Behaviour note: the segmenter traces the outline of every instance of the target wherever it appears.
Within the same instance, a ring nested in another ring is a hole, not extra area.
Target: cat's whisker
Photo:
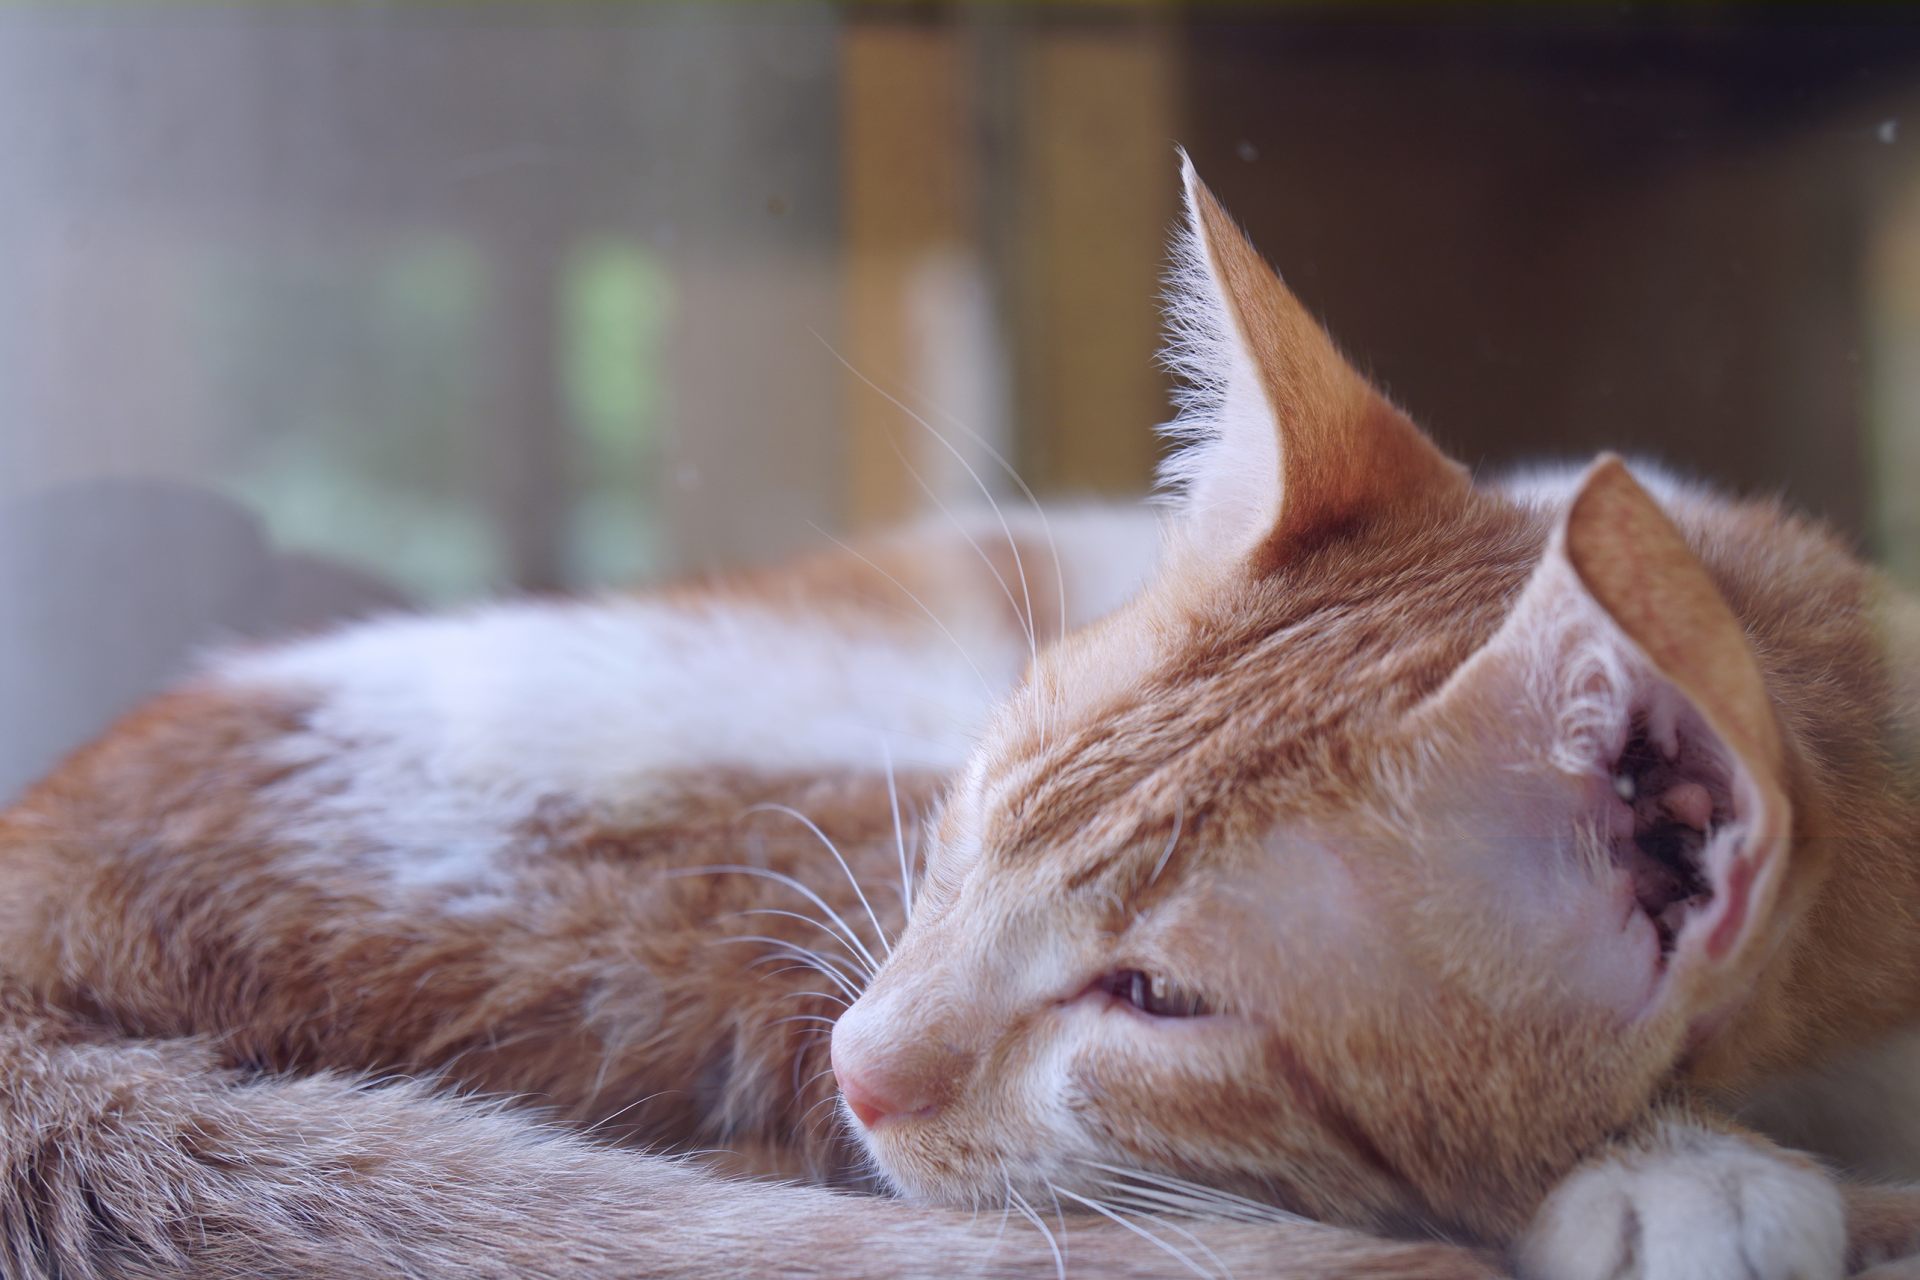
[[[770,971],[762,976],[770,979],[787,973],[802,971],[817,973],[830,978],[840,990],[852,999],[858,999],[857,992],[848,992],[849,979],[844,975],[832,971],[809,959],[789,953],[783,952],[759,957],[748,964],[747,969],[755,969],[767,964],[787,960],[796,961],[787,967]]]
[[[1121,1226],[1153,1244],[1203,1280],[1213,1280],[1212,1273],[1201,1267],[1185,1253],[1146,1229],[1109,1208],[1100,1202],[1049,1182],[1048,1187],[1057,1196],[1064,1196]]]
[[[779,813],[799,821],[821,842],[842,870],[876,932],[876,936],[883,950],[890,952],[891,943],[886,931],[879,921],[858,879],[845,858],[834,843],[814,821],[799,810],[787,805],[775,803],[766,803],[750,807],[746,813],[765,812]],[[878,962],[863,945],[861,951],[877,972]]]
[[[849,957],[858,964],[869,979],[874,976],[874,971],[866,967],[859,957],[859,953],[843,935],[829,923],[801,913],[777,908],[751,908],[734,913],[728,918],[735,918],[758,915],[769,915],[788,918],[808,924],[824,931],[849,952]]]
[[[889,435],[886,442],[901,464],[927,498],[969,545],[1001,589],[1021,626],[1029,647],[1030,657],[1037,659],[1037,638],[1030,603],[1024,611],[1021,602],[1015,598],[1012,589],[979,542],[967,529],[964,524],[939,497],[913,465],[897,442]]]
[[[635,1100],[586,1127],[582,1132],[586,1135],[591,1136],[623,1115],[659,1097],[679,1091],[675,1090],[662,1090]]]
[[[819,1080],[834,1075],[831,1066],[813,1073],[801,1086],[803,1090]],[[837,1097],[837,1090],[832,1096]]]
[[[993,1239],[984,1261],[990,1261],[997,1253],[1005,1233],[1012,1209],[1011,1195],[1003,1197],[1003,1208],[1001,1218]]]
[[[818,973],[822,972],[817,966],[805,963],[796,963],[785,968],[773,970],[761,976],[769,979],[791,972],[809,972]],[[764,957],[747,967],[753,968],[765,963],[790,958],[783,956]],[[843,998],[838,1001],[845,1007],[851,1007],[850,1000]],[[857,995],[851,999],[858,999]]]
[[[765,868],[742,864],[719,864],[702,867],[677,868],[663,871],[661,875],[672,878],[702,875],[740,874],[757,877],[780,884],[801,894],[839,928],[855,944],[865,960],[877,970],[878,962],[858,939],[858,935],[841,915],[816,893],[794,877]]]
[[[786,958],[799,962],[800,966],[822,974],[851,1000],[859,998],[860,990],[854,976],[840,969],[818,953],[781,939],[760,935],[744,935],[711,940],[710,945],[724,945],[748,942],[757,942],[773,946],[777,950],[749,964],[748,968]]]
[[[1281,1220],[1297,1223],[1308,1223],[1312,1220],[1283,1208],[1207,1185],[1165,1174],[1090,1160],[1080,1160],[1084,1166],[1116,1176],[1221,1205],[1233,1205],[1243,1211],[1271,1220]]]
[[[816,972],[815,967],[807,964],[791,964],[783,968],[771,970],[762,975],[763,978],[769,979],[793,972]],[[769,959],[783,959],[787,957],[769,957],[755,963],[762,963]]]
[[[1108,1204],[1145,1213],[1162,1213],[1197,1219],[1236,1221],[1256,1225],[1288,1221],[1284,1218],[1250,1212],[1228,1203],[1217,1203],[1206,1199],[1104,1180],[1095,1180],[1095,1185],[1106,1188],[1105,1200]]]
[[[912,408],[858,369],[817,332],[816,337],[849,373],[904,414],[923,429],[953,457],[965,471],[992,511],[1007,541],[1020,582],[1025,606],[1024,614],[1031,632],[1033,615],[1031,594],[1020,551],[1004,513],[989,487],[969,460],[946,436]]]
[[[1176,806],[1175,817],[1171,834],[1148,879],[1148,885],[1154,884],[1165,869],[1174,853],[1181,833],[1184,815],[1184,794],[1176,793]]]
[[[738,935],[708,940],[707,946],[721,946],[744,942],[756,942],[770,945],[779,949],[749,962],[749,969],[781,960],[792,960],[799,962],[793,967],[836,977],[847,983],[854,983],[858,975],[841,968],[830,958],[782,939],[764,935]],[[793,971],[792,969],[782,969],[766,976]]]
[[[1039,521],[1051,560],[1058,618],[1057,636],[1064,636],[1069,630],[1069,613],[1067,597],[1068,580],[1063,570],[1058,544],[1046,506],[1041,503],[1017,468],[983,435],[940,407],[929,403],[926,407],[948,425],[964,435],[987,454],[1018,489]],[[1037,626],[1029,603],[1028,630],[1037,664]],[[1043,744],[1051,738],[1051,715],[1043,711],[1041,725]],[[1016,566],[1020,566],[1019,553],[1014,547]],[[1022,583],[1025,588],[1025,576],[1022,568]]]
[[[778,996],[775,1000],[808,999],[819,999],[840,1005],[843,1009],[850,1007],[850,1002],[839,997],[826,992],[808,990],[788,993]],[[794,966],[799,969],[806,966]]]
[[[1055,1187],[1050,1181],[1045,1181],[1054,1209],[1055,1219],[1058,1224],[1063,1248],[1071,1249],[1067,1239],[1067,1220],[1060,1197]]]
[[[804,1123],[814,1115],[823,1106],[837,1103],[839,1096],[837,1091],[814,1101],[800,1117],[800,1122]]]
[[[791,1096],[796,1099],[801,1095],[803,1087],[800,1077],[808,1056],[804,1046],[800,1051],[793,1053],[790,1075]],[[822,1027],[802,1027],[798,1034],[803,1038],[803,1042],[822,1033]],[[777,1025],[790,1019],[781,1019],[770,1025]]]
[[[1039,1231],[1051,1252],[1056,1267],[1056,1280],[1066,1280],[1066,1262],[1060,1241],[1044,1220],[1012,1185],[1011,1179],[1002,1162],[1002,1171],[1010,1201],[1019,1213]]]
[[[863,553],[814,523],[808,521],[809,527],[844,551],[861,561],[903,593],[934,625],[952,645],[977,678],[989,702],[997,702],[1001,695],[988,680],[969,652],[943,620],[916,594],[896,577]]]
[[[1166,1212],[1197,1218],[1222,1219],[1252,1223],[1268,1222],[1275,1220],[1266,1215],[1252,1213],[1231,1204],[1108,1180],[1096,1179],[1094,1184],[1109,1190],[1108,1203],[1147,1211]]]
[[[803,1113],[797,1125],[806,1127],[810,1137],[817,1137],[819,1122],[815,1120],[810,1126],[809,1122],[822,1107],[837,1104],[840,1096],[837,1089],[814,1103]],[[838,1116],[837,1107],[828,1117]]]
[[[905,920],[910,920],[912,912],[912,889],[895,772],[889,743],[883,735],[881,742],[890,809],[901,878],[901,897]]]
[[[1058,547],[1045,506],[1039,500],[1018,470],[989,439],[937,405],[928,404],[927,408],[949,426],[960,432],[987,454],[1019,490],[1039,520],[1047,543],[1054,573],[1055,591],[1059,615],[1059,634],[1064,635],[1068,629],[1068,611],[1066,599],[1066,577],[1062,569]]]
[[[774,1026],[803,1021],[823,1024],[824,1028],[830,1028],[836,1023],[836,1019],[822,1015],[814,1014],[799,1014],[785,1016],[771,1021],[767,1025]]]
[[[1116,1210],[1128,1210],[1134,1215],[1185,1239],[1215,1264],[1221,1277],[1231,1278],[1231,1270],[1218,1255],[1202,1240],[1190,1230],[1162,1216],[1162,1207],[1151,1202],[1126,1204],[1112,1198],[1107,1198],[1101,1202]]]

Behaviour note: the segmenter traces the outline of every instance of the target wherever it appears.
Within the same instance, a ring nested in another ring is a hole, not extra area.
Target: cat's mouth
[[[1643,720],[1636,720],[1611,777],[1621,808],[1616,811],[1615,857],[1629,874],[1637,904],[1651,922],[1658,939],[1661,963],[1665,964],[1688,917],[1705,908],[1713,900],[1713,887],[1705,872],[1704,852],[1716,827],[1730,819],[1729,788],[1725,765],[1694,736],[1674,730],[1657,736]]]

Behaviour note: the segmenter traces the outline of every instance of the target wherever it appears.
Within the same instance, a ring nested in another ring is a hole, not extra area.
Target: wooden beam
[[[975,159],[969,133],[964,50],[953,26],[871,16],[850,18],[843,30],[842,95],[843,249],[846,265],[841,352],[852,367],[844,383],[848,522],[856,527],[890,521],[917,509],[923,500],[902,456],[924,455],[924,443],[904,414],[866,383],[866,378],[906,397],[925,389],[913,319],[915,297],[931,264],[972,253],[977,240],[972,213]]]
[[[1006,119],[1012,142],[1011,207],[1002,217],[1009,241],[1021,468],[1036,489],[1134,493],[1149,484],[1158,449],[1150,428],[1168,416],[1166,383],[1154,360],[1159,344],[1158,296],[1167,234],[1176,209],[1175,112],[1178,36],[1164,17],[1119,13],[1099,19],[1036,24],[1014,48],[1011,81],[1016,101]]]

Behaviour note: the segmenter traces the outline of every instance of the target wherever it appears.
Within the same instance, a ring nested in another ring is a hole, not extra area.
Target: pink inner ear
[[[1731,859],[1719,895],[1725,904],[1706,942],[1706,951],[1710,959],[1723,960],[1730,954],[1743,932],[1755,873],[1754,864],[1737,852]]]
[[[1721,967],[1738,955],[1756,917],[1768,799],[1738,754],[1682,694],[1645,663],[1626,653],[1620,662],[1564,668],[1575,678],[1492,683],[1480,691],[1501,697],[1503,715],[1467,721],[1492,774],[1450,774],[1457,813],[1474,828],[1495,837],[1488,847],[1509,852],[1488,862],[1503,910],[1511,911],[1576,992],[1640,1019],[1668,1006],[1668,996],[1695,989],[1695,976],[1676,983],[1677,971]],[[1541,711],[1539,717],[1513,714],[1529,702]],[[1570,651],[1588,656],[1599,651],[1590,643]]]

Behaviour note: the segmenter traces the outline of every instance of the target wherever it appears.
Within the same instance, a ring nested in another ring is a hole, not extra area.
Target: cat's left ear
[[[1452,762],[1457,784],[1500,796],[1501,825],[1538,832],[1588,830],[1606,847],[1600,886],[1625,894],[1626,921],[1613,898],[1542,894],[1554,912],[1586,917],[1584,972],[1613,988],[1629,973],[1649,979],[1656,1001],[1647,1007],[1697,1016],[1743,988],[1764,960],[1792,848],[1787,749],[1759,665],[1742,625],[1679,529],[1617,457],[1607,456],[1584,474],[1539,563],[1502,627],[1415,715],[1424,733],[1467,749]],[[1507,873],[1523,878],[1535,868],[1508,866]],[[1513,858],[1539,845],[1514,844]]]
[[[1182,446],[1164,467],[1163,480],[1184,494],[1187,528],[1209,555],[1256,552],[1284,559],[1288,549],[1356,524],[1391,504],[1468,488],[1466,471],[1442,453],[1342,357],[1327,334],[1253,248],[1183,157],[1187,228],[1177,242],[1168,298],[1169,364],[1184,384],[1182,411],[1167,431]]]

